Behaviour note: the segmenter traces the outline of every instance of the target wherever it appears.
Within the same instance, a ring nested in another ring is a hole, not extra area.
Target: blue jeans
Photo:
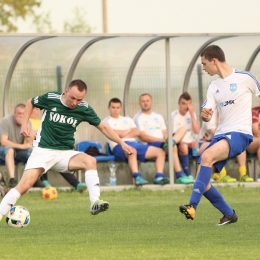
[[[0,159],[5,160],[5,157],[9,149],[14,149],[15,152],[14,157],[16,163],[17,163],[21,162],[26,163],[28,159],[31,154],[32,150],[32,148],[27,149],[23,150],[19,149],[15,149],[8,146],[0,146]]]

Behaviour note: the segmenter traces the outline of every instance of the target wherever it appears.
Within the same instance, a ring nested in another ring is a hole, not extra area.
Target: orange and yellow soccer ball
[[[46,187],[42,189],[42,196],[44,199],[51,200],[56,199],[58,196],[57,190],[53,187]]]

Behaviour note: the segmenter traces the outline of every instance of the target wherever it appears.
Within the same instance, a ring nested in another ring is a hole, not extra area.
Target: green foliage
[[[0,32],[15,32],[17,31],[17,27],[15,23],[18,18],[26,19],[27,17],[34,16],[35,11],[35,7],[36,8],[40,7],[42,1],[38,0],[1,0],[0,3]]]
[[[92,29],[88,24],[85,19],[86,14],[87,14],[85,10],[83,9],[79,9],[77,6],[73,11],[74,17],[71,18],[71,20],[66,20],[64,23],[64,27],[63,31],[66,33],[89,33],[93,30]]]
[[[194,221],[186,220],[183,215],[179,213],[178,206],[187,202],[192,188],[187,188],[184,192],[176,191],[151,191],[139,189],[134,189],[121,192],[103,192],[102,197],[110,202],[110,209],[106,212],[93,217],[89,213],[89,203],[87,193],[65,192],[59,191],[58,200],[48,201],[42,199],[39,192],[26,193],[17,203],[28,208],[31,214],[31,222],[27,228],[21,229],[10,228],[4,221],[0,222],[1,236],[1,259],[49,259],[103,259],[107,260],[130,259],[199,259],[258,259],[260,254],[259,240],[260,236],[259,199],[259,189],[242,187],[236,188],[227,187],[218,189],[237,212],[239,219],[237,223],[220,227],[216,225],[222,214],[212,207],[206,199],[202,199]]]

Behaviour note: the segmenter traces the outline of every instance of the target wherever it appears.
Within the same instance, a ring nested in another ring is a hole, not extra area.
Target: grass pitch
[[[187,188],[184,192],[176,191],[152,191],[135,189],[119,192],[102,192],[102,198],[110,202],[110,209],[106,212],[95,216],[89,215],[89,202],[87,193],[81,193],[60,191],[58,199],[53,201],[42,200],[40,192],[34,192],[28,193],[21,197],[17,204],[25,206],[31,213],[31,221],[28,227],[19,229],[11,228],[6,224],[4,218],[0,223],[0,259],[49,259],[59,260],[64,259],[117,259],[196,259],[260,259],[260,188],[245,188],[219,187],[220,191],[236,211],[239,219],[237,223],[219,227],[215,225],[222,216],[204,197],[200,203],[195,220],[186,220],[184,216],[179,213],[178,205],[188,204],[191,188]]]

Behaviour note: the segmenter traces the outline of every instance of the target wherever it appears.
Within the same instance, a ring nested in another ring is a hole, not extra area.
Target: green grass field
[[[108,200],[111,208],[106,212],[95,216],[89,215],[89,202],[87,193],[82,193],[59,191],[59,198],[54,201],[47,201],[42,199],[39,192],[31,192],[25,195],[18,201],[17,205],[22,205],[29,209],[31,216],[31,221],[28,227],[20,229],[11,228],[6,224],[4,218],[0,223],[0,259],[58,259],[176,259],[260,259],[260,188],[236,188],[226,187],[219,188],[221,192],[237,212],[239,219],[237,223],[220,227],[216,225],[221,215],[204,197],[197,211],[197,215],[195,221],[187,220],[178,210],[178,206],[187,203],[192,188],[187,188],[184,192],[176,191],[153,191],[133,189],[121,192],[102,192],[102,198]]]

